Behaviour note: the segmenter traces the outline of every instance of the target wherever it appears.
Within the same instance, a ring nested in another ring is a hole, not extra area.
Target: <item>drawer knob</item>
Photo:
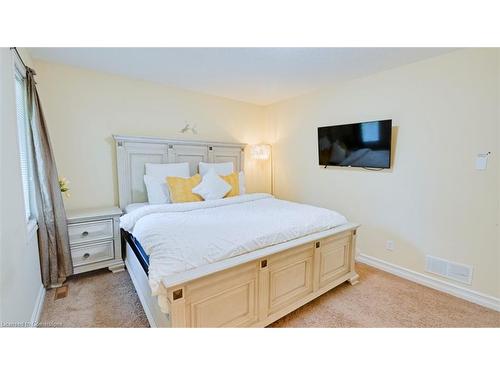
[[[82,236],[85,237],[89,235],[89,232],[88,231],[84,231],[83,233],[82,231]]]
[[[90,254],[89,253],[85,253],[83,256],[84,260],[85,259],[89,258]]]

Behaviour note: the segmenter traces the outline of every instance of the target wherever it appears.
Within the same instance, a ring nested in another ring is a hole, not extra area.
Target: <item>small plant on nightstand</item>
[[[60,177],[59,180],[58,180],[61,193],[63,193],[66,198],[69,198],[70,195],[69,190],[70,190],[68,184],[69,186],[69,181],[64,177]]]

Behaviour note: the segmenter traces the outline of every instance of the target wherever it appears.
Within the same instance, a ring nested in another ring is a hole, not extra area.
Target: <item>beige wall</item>
[[[253,143],[274,142],[275,190],[279,197],[328,207],[342,212],[351,220],[362,224],[358,244],[361,252],[419,272],[424,272],[424,255],[429,254],[474,266],[473,290],[500,297],[500,229],[498,224],[500,220],[499,108],[500,54],[497,50],[476,49],[459,51],[352,81],[264,108],[221,98],[174,89],[162,85],[61,65],[36,61],[39,87],[60,174],[71,180],[72,196],[66,200],[66,207],[75,208],[117,204],[118,199],[112,134],[142,135]],[[392,117],[396,132],[394,165],[391,171],[373,172],[358,169],[318,168],[316,130],[318,126]],[[269,182],[266,164],[251,162],[247,157],[247,174],[251,191],[268,191]],[[487,171],[474,171],[474,156],[482,151],[493,151]],[[185,136],[177,132],[186,122],[197,124],[199,136]],[[395,240],[396,251],[385,251],[385,241]]]
[[[37,81],[53,147],[59,174],[70,179],[71,197],[65,200],[66,208],[86,208],[118,204],[118,195],[115,153],[111,134],[164,137],[178,139],[192,139],[235,142],[254,144],[264,141],[264,111],[262,107],[222,98],[175,89],[162,85],[68,66],[36,61]],[[251,160],[246,157],[246,172],[249,191],[269,191],[269,165]],[[187,123],[196,125],[199,132],[197,136],[180,134],[179,130]]]
[[[276,191],[280,197],[335,209],[343,213],[352,221],[361,223],[358,245],[361,252],[419,272],[424,272],[424,255],[429,254],[474,266],[473,290],[500,297],[499,193],[500,189],[499,83],[500,66],[498,50],[470,49],[457,51],[435,58],[394,69],[270,106],[267,110],[271,128],[276,132],[274,152]],[[360,169],[324,168],[318,167],[316,127],[321,126],[391,118],[397,134],[393,168],[389,171],[373,172]],[[492,151],[487,171],[475,171],[474,166],[475,154],[485,151]],[[395,241],[396,251],[385,251],[385,242],[390,239]]]
[[[29,323],[37,306],[41,284],[39,260],[35,230],[28,234],[25,218],[19,155],[15,97],[14,75],[12,53],[8,48],[0,48],[0,142],[0,171],[1,175],[0,188],[0,323]],[[20,49],[23,59],[28,64],[32,64],[30,57],[25,50]]]

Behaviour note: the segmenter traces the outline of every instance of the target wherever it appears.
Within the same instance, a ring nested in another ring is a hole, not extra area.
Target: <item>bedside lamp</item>
[[[272,153],[271,144],[257,144],[255,145],[251,145],[250,152],[251,158],[255,160],[270,160],[270,165],[271,171],[270,169],[271,189],[271,194],[274,194],[273,171]]]
[[[259,144],[255,145],[252,145],[250,150],[252,159],[259,160],[267,160],[270,158],[271,152],[271,146],[268,144]]]

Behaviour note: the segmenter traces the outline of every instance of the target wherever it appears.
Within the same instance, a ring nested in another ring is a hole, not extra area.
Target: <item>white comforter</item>
[[[149,274],[150,285],[154,295],[158,294],[158,289],[162,280],[173,274],[273,245],[332,228],[347,223],[346,218],[338,213],[330,210],[276,199],[268,194],[249,194],[235,197],[212,201],[148,206],[139,208],[121,217],[121,227],[130,232],[136,237],[150,257]]]

